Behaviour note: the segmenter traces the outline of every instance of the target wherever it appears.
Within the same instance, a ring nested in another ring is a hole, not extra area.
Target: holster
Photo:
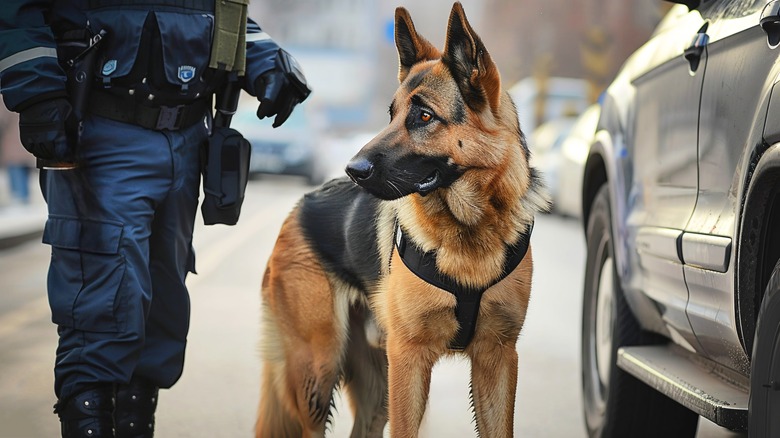
[[[94,36],[89,28],[67,30],[57,41],[57,54],[59,63],[66,73],[66,80],[65,84],[69,102],[73,112],[66,122],[66,129],[70,149],[74,158],[74,162],[63,162],[38,158],[36,167],[40,169],[71,169],[75,167],[78,160],[80,138],[88,101],[93,83],[98,51],[100,45],[107,32],[102,30]]]
[[[203,173],[204,198],[201,208],[203,219],[206,225],[220,224],[233,225],[237,223],[240,213],[248,180],[251,145],[237,130],[227,127],[215,127],[208,141],[207,160]]]
[[[88,28],[68,32],[67,37],[58,43],[58,57],[65,58],[60,60],[66,72],[66,87],[73,110],[79,123],[84,119],[94,79],[94,74],[97,67],[97,58],[99,46],[107,34],[106,30],[101,30],[98,34],[92,35]]]

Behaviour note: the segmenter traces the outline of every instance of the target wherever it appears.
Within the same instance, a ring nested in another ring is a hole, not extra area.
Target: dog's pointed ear
[[[444,51],[442,58],[443,63],[447,65],[468,105],[475,111],[481,111],[487,103],[494,112],[498,109],[501,91],[500,75],[496,66],[481,40],[471,27],[465,15],[462,5],[457,1],[453,6],[449,20]]]
[[[437,59],[441,56],[438,50],[429,42],[424,38],[418,35],[416,31],[410,15],[406,9],[402,7],[398,7],[395,12],[395,41],[399,56],[399,82],[403,82],[412,66],[419,62],[433,59]]]

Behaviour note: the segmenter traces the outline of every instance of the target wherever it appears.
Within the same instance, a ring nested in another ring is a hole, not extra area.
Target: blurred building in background
[[[259,0],[250,4],[250,13],[268,33],[291,51],[301,62],[314,90],[311,105],[325,112],[333,128],[357,126],[379,126],[387,121],[386,108],[396,87],[397,57],[393,41],[393,10],[398,6],[409,8],[418,31],[438,47],[443,46],[448,15],[453,0],[431,0],[424,2],[401,0]],[[500,68],[505,88],[523,79],[534,78],[540,90],[545,90],[547,77],[581,78],[587,82],[587,98],[591,103],[603,91],[627,56],[647,39],[670,4],[657,0],[462,0],[466,14]]]
[[[371,124],[371,115],[367,112],[374,97],[377,80],[379,58],[376,48],[382,44],[383,33],[376,30],[379,21],[378,2],[369,0],[264,0],[250,3],[250,14],[266,32],[296,57],[302,66],[313,92],[305,104],[306,110],[324,113],[328,124],[336,130]]]

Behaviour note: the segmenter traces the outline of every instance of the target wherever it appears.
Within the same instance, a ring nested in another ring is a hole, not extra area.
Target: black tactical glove
[[[287,119],[296,105],[304,101],[310,93],[306,80],[298,63],[291,55],[282,49],[279,49],[275,60],[275,68],[263,74],[256,80],[255,86],[260,104],[256,114],[259,119],[276,115],[273,125],[274,128],[282,125]]]
[[[23,146],[36,157],[44,160],[63,161],[71,162],[74,160],[73,147],[75,145],[77,126],[70,103],[64,98],[56,98],[37,103],[21,111],[19,120],[20,138]]]

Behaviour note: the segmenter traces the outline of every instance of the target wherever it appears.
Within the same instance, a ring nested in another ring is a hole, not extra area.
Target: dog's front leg
[[[430,387],[432,369],[437,357],[427,346],[400,342],[388,333],[387,344],[389,397],[389,414],[390,432],[392,437],[410,438],[418,436],[418,432],[426,406]]]
[[[473,344],[470,354],[472,362],[472,397],[479,436],[492,438],[509,437],[513,436],[513,420],[517,379],[518,356],[513,343],[498,344],[488,341]]]

